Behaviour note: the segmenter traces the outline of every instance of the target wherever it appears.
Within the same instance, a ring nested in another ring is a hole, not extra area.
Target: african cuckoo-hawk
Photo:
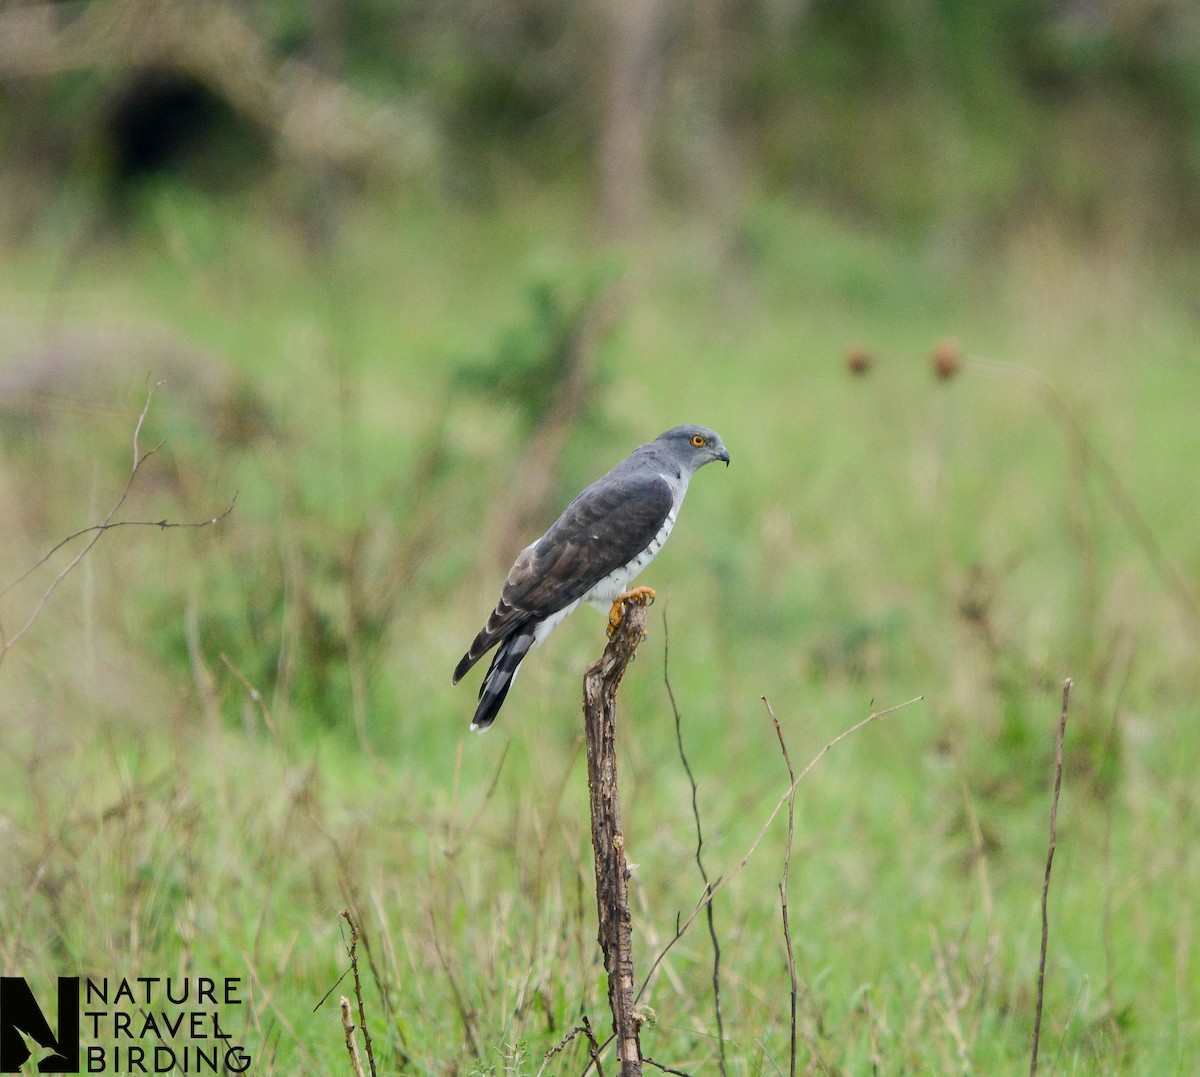
[[[543,536],[523,550],[509,572],[496,607],[454,671],[454,684],[491,648],[499,645],[483,681],[471,729],[483,732],[495,720],[525,655],[582,602],[588,602],[617,616],[617,602],[633,579],[659,552],[672,530],[692,476],[701,467],[715,460],[730,461],[729,454],[717,433],[702,426],[678,426],[639,448],[580,493]]]

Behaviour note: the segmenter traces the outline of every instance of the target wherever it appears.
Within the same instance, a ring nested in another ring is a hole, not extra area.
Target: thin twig
[[[603,1077],[603,1072],[599,1059],[599,1046],[592,1031],[589,1020],[585,1014],[581,1020],[581,1024],[576,1026],[567,1033],[558,1044],[547,1051],[535,1077],[542,1077],[551,1059],[560,1053],[578,1036],[582,1035],[587,1039],[589,1046],[590,1065],[595,1064],[599,1077]]]
[[[1042,930],[1037,982],[1035,1016],[1032,1035],[1030,1077],[1036,1077],[1038,1066],[1038,1052],[1043,1005],[1045,969],[1048,943],[1048,894],[1053,860],[1056,847],[1057,817],[1063,767],[1063,745],[1072,680],[1068,678],[1063,682],[1062,707],[1056,738],[1055,765],[1055,776],[1050,818],[1050,834],[1041,899]]]
[[[684,750],[681,725],[681,716],[669,677],[669,629],[666,608],[663,609],[664,651],[663,678],[673,713],[679,755],[691,787],[691,804],[695,823],[696,835],[695,861],[708,897],[705,903],[706,916],[713,953],[712,983],[713,987],[715,1016],[719,1052],[718,1065],[722,1077],[726,1075],[726,1054],[720,983],[721,950],[715,926],[711,884],[702,859],[703,835],[698,804],[698,786]]]
[[[1113,938],[1113,885],[1112,830],[1113,801],[1109,796],[1104,803],[1104,826],[1102,856],[1104,880],[1104,897],[1101,932],[1105,959],[1105,993],[1107,1004],[1107,1022],[1119,1056],[1122,1038],[1116,1001],[1115,978],[1115,960]]]
[[[468,1005],[456,977],[441,945],[436,918],[430,909],[429,919],[430,936],[437,958],[447,978],[463,1028],[468,1047],[473,1057],[477,1060],[481,1058],[482,1054],[474,1028],[476,1017],[475,1013]]]
[[[254,686],[247,676],[228,656],[225,652],[220,652],[220,659],[245,688],[252,701],[258,706],[265,726],[273,737],[277,735],[268,706],[260,690]]]
[[[1113,931],[1113,890],[1114,884],[1112,851],[1113,796],[1105,794],[1104,799],[1103,871],[1104,877],[1104,900],[1101,931],[1105,956],[1105,984],[1110,1032],[1119,1053],[1122,1049],[1122,1037],[1117,1006],[1115,973],[1116,965]],[[1135,653],[1131,649],[1124,669],[1121,684],[1116,694],[1101,756],[1098,765],[1102,776],[1104,767],[1117,748],[1116,741],[1120,735],[1119,724],[1122,706],[1132,673]]]
[[[161,380],[151,383],[148,374],[146,382],[146,400],[142,410],[135,424],[132,441],[132,468],[136,471],[142,459],[139,447],[140,434],[150,406],[154,392],[165,383]],[[157,451],[161,443],[153,449],[147,455]]]
[[[366,1047],[373,1077],[375,1077],[375,1061],[373,1055],[372,1043],[366,1023],[357,963],[357,944],[361,940],[365,950],[368,964],[383,1006],[385,1027],[390,1025],[392,1014],[388,993],[382,976],[375,962],[368,934],[362,930],[358,901],[355,896],[351,870],[344,847],[323,825],[315,809],[313,798],[306,798],[305,803],[310,823],[314,829],[329,845],[337,866],[338,881],[343,897],[359,919],[352,922],[351,965],[350,971],[354,972]],[[436,946],[436,925],[434,934]],[[332,988],[325,997],[332,994]]]
[[[668,953],[687,931],[707,902],[740,874],[754,854],[769,830],[772,823],[795,789],[830,750],[842,741],[870,723],[883,719],[924,699],[922,694],[903,703],[872,713],[828,742],[796,777],[769,814],[758,834],[745,854],[729,874],[717,879],[710,889],[706,888],[687,917],[678,923],[674,935],[660,951],[652,964],[635,997],[635,1001],[640,1000],[656,970]]]
[[[790,982],[790,1077],[796,1077],[798,1048],[797,1033],[798,980],[790,928],[788,905],[788,888],[790,869],[790,859],[793,846],[794,826],[795,775],[780,723],[768,699],[764,694],[762,700],[774,725],[788,773],[791,788],[788,799],[788,824],[782,877],[779,887],[783,930]]]
[[[351,970],[348,966],[339,977],[314,1006],[312,1012],[316,1013],[333,994],[341,984],[344,979],[349,975]]]
[[[364,1077],[363,1067],[354,1035],[355,1029],[352,1018],[351,1004],[348,998],[344,995],[339,999],[346,1045],[356,1077]]]
[[[589,1046],[590,1062],[595,1065],[598,1077],[604,1077],[600,1054],[602,1047],[597,1042],[588,1017],[584,1015],[581,1021]]]
[[[960,1016],[969,995],[969,991],[956,993],[952,984],[946,955],[936,924],[931,924],[929,928],[934,964],[934,969],[941,992],[941,1002],[934,1000],[934,1005],[955,1044],[961,1069],[964,1074],[971,1073],[969,1049],[962,1027]]]
[[[73,533],[59,542],[38,561],[28,568],[0,592],[1,598],[49,560],[58,550],[78,537],[93,531],[97,533],[88,549],[108,527],[112,518],[124,502],[143,463],[157,452],[161,446],[161,442],[142,455],[139,449],[140,432],[155,391],[163,382],[157,382],[148,387],[146,401],[136,423],[133,438],[133,465],[118,499],[101,524],[90,526]],[[81,554],[60,576],[66,574],[82,556]],[[57,579],[51,589],[58,583]]]
[[[42,557],[23,572],[0,591],[0,600],[53,558],[56,553],[72,542],[86,535],[91,538],[58,573],[42,593],[25,622],[12,636],[8,636],[0,624],[0,665],[8,652],[35,623],[52,595],[65,578],[73,571],[107,531],[122,527],[199,528],[215,525],[231,513],[237,500],[236,491],[229,504],[220,514],[200,521],[187,522],[132,520],[114,521],[114,517],[124,504],[144,463],[158,452],[163,442],[144,452],[140,450],[140,434],[156,389],[161,385],[161,381],[148,385],[146,400],[135,426],[132,442],[133,464],[120,494],[102,521],[75,531],[58,542]]]
[[[488,787],[468,823],[460,831],[464,835],[473,833],[480,819],[491,808],[491,800],[497,788],[500,776],[512,744],[511,740],[506,742],[494,770]],[[464,839],[459,837],[459,829],[456,825],[457,819],[457,810],[450,814],[448,832],[446,837],[445,856],[452,859],[460,853]],[[455,802],[457,802],[457,788],[461,766],[461,743],[460,751],[456,759],[455,782]]]
[[[372,1042],[367,1024],[365,1009],[357,961],[357,945],[359,937],[358,928],[348,909],[341,912],[341,916],[350,928],[351,939],[348,951],[353,975],[354,989],[359,1015],[359,1026],[362,1032],[370,1070],[372,1077],[377,1077]],[[361,1077],[361,1067],[358,1075]]]
[[[995,928],[993,891],[990,879],[988,852],[981,825],[962,768],[961,761],[955,747],[955,755],[960,790],[974,849],[974,856],[984,911],[987,943],[983,958],[974,980],[979,992],[980,1004],[976,1007],[970,1038],[972,1042],[976,1040],[980,1026],[984,1018],[983,996],[987,989],[992,965],[999,950],[1001,939],[1000,934]]]

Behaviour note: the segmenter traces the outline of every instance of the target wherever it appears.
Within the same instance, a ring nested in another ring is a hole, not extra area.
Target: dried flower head
[[[859,348],[852,348],[847,353],[845,359],[846,367],[851,375],[859,377],[864,376],[869,373],[873,365],[873,360],[869,354]]]
[[[934,349],[932,356],[933,367],[935,375],[939,380],[946,381],[955,376],[961,368],[963,361],[961,344],[955,340],[945,340],[938,343]]]

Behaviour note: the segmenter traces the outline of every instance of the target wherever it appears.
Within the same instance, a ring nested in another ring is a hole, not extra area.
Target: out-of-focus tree
[[[625,240],[635,233],[644,220],[649,198],[649,151],[652,121],[661,81],[661,53],[657,42],[659,0],[604,0],[605,23],[602,123],[599,145],[599,168],[604,219],[616,236]]]
[[[315,67],[278,54],[229,1],[221,0],[71,0],[67,2],[11,4],[0,13],[0,75],[6,83],[33,79],[66,80],[81,74],[95,74],[119,86],[153,72],[163,84],[192,84],[220,98],[291,154],[331,162],[352,171],[386,170],[402,174],[412,167],[422,145],[410,117],[392,105],[383,106],[330,79]]]
[[[105,152],[86,154],[116,101],[128,98],[148,72],[186,79],[192,101],[207,94],[229,111],[213,124],[248,123],[283,162],[324,159],[351,176],[383,172],[392,181],[425,183],[451,197],[487,200],[504,170],[519,170],[538,180],[592,181],[601,218],[616,236],[634,229],[655,199],[700,199],[706,207],[729,207],[742,190],[772,190],[818,199],[890,226],[925,228],[947,217],[994,228],[1039,203],[1097,224],[1109,204],[1148,206],[1173,231],[1200,228],[1200,6],[1183,0],[924,0],[899,6],[890,0],[601,0],[589,5],[537,0],[11,0],[0,7],[0,125],[25,152],[9,158],[9,169],[101,168]]]

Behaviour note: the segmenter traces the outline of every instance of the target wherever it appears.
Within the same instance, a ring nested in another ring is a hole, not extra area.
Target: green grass
[[[712,424],[731,447],[733,467],[699,475],[674,538],[645,580],[660,589],[649,636],[623,688],[622,777],[638,968],[644,971],[701,894],[691,805],[663,680],[664,640],[698,794],[708,874],[729,877],[786,789],[786,771],[761,696],[772,700],[797,766],[874,708],[925,699],[839,744],[798,789],[789,899],[799,981],[802,1073],[1011,1072],[1028,1064],[1060,681],[1075,678],[1050,914],[1042,1060],[1058,1073],[1184,1074],[1200,1047],[1200,973],[1191,942],[1198,909],[1196,621],[1048,394],[1019,373],[968,366],[946,384],[933,379],[928,356],[938,339],[960,338],[967,354],[1030,368],[1054,387],[1171,565],[1194,588],[1200,566],[1188,490],[1200,458],[1195,419],[1200,328],[1172,268],[1119,244],[1082,247],[1033,224],[969,269],[941,249],[889,241],[780,201],[757,205],[739,221],[732,254],[695,220],[662,218],[634,253],[605,254],[572,194],[527,190],[487,212],[401,201],[350,206],[333,248],[318,255],[270,201],[212,207],[167,188],[150,197],[137,232],[69,255],[71,220],[0,259],[0,293],[11,330],[0,364],[49,348],[64,327],[85,341],[119,328],[119,357],[101,387],[56,395],[42,425],[9,435],[0,467],[3,578],[12,579],[63,535],[101,516],[123,486],[145,373],[170,351],[221,372],[216,390],[170,375],[153,402],[142,442],[166,441],[132,489],[128,518],[200,520],[239,498],[229,518],[203,531],[125,530],[106,535],[0,666],[5,748],[0,766],[0,966],[44,984],[59,974],[243,976],[249,1002],[230,1017],[261,1073],[348,1072],[335,994],[313,1013],[347,965],[338,912],[350,906],[364,925],[366,1008],[382,1072],[529,1074],[582,1016],[608,1031],[595,927],[578,700],[582,670],[604,643],[599,617],[581,612],[534,656],[490,737],[467,736],[474,684],[450,688],[448,674],[492,602],[511,550],[497,551],[487,528],[521,461],[528,430],[519,405],[455,389],[459,372],[497,356],[506,337],[536,334],[530,296],[544,284],[571,296],[617,267],[630,283],[630,306],[602,353],[601,390],[562,457],[555,506],[637,443],[682,420]],[[715,902],[729,1073],[788,1072],[788,979],[778,903],[787,829],[782,814]],[[710,939],[698,921],[664,961],[645,1000],[659,1015],[643,1049],[678,1070],[717,1072]],[[0,600],[6,631],[21,624],[61,560]],[[853,346],[876,357],[869,377],[851,378],[842,357]],[[578,1073],[585,1058],[577,1041],[546,1072]],[[268,722],[231,666],[263,691]]]

